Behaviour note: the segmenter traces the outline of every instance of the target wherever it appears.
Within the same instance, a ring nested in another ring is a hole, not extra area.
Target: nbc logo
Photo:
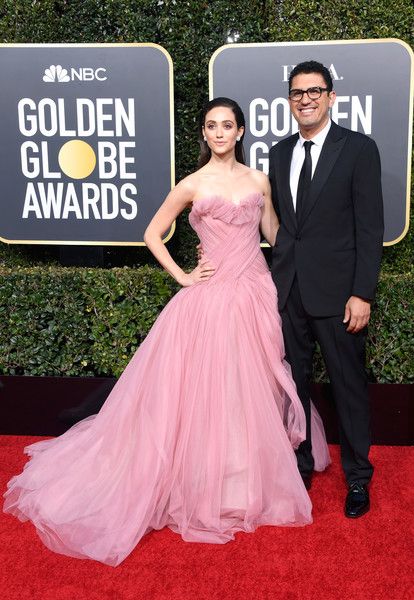
[[[43,82],[58,82],[60,83],[72,81],[91,81],[95,80],[100,81],[107,81],[106,69],[102,67],[99,67],[95,69],[90,67],[83,67],[75,68],[71,67],[68,69],[64,68],[60,65],[52,65],[44,70]]]
[[[60,65],[51,65],[50,67],[45,69],[43,80],[45,82],[69,82],[70,78],[67,70]]]

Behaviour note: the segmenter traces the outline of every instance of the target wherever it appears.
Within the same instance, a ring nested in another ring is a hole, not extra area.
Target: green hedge
[[[197,156],[196,121],[200,107],[208,97],[208,63],[213,52],[235,33],[239,42],[299,41],[395,37],[413,45],[414,6],[411,0],[346,0],[213,0],[202,2],[193,0],[0,0],[0,42],[19,43],[116,42],[153,42],[161,44],[171,55],[174,65],[176,141],[176,171],[178,180],[194,169]],[[62,269],[57,266],[59,251],[53,247],[9,246],[0,243],[0,263],[2,284],[0,292],[0,326],[1,372],[58,375],[118,375],[162,307],[176,288],[170,278],[153,267],[145,266],[150,260],[146,248],[105,249],[105,266],[127,265],[132,268],[107,270],[91,269]],[[383,273],[379,288],[378,304],[371,329],[368,363],[373,380],[388,382],[412,382],[414,376],[413,289],[414,236],[412,230],[397,246],[384,249]],[[185,213],[178,221],[176,233],[168,244],[173,256],[183,266],[189,268],[194,264],[196,236],[190,231]],[[324,379],[323,366],[317,361],[315,379]]]
[[[147,333],[160,311],[178,287],[169,275],[159,269],[145,266],[137,269],[115,269],[109,270],[42,267],[5,271],[0,276],[0,373],[5,374],[46,375],[119,375]]]
[[[0,373],[34,375],[119,375],[145,336],[162,308],[178,288],[170,276],[157,268],[146,266],[135,269],[74,269],[34,267],[0,273]],[[380,282],[377,303],[370,331],[369,355],[367,363],[372,381],[414,383],[414,321],[412,313],[412,299],[414,295],[414,273],[404,276],[383,275]],[[325,380],[323,366],[317,363],[315,380]]]

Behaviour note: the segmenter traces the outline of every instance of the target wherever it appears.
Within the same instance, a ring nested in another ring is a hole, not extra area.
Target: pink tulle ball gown
[[[311,523],[311,503],[299,473],[294,450],[305,436],[305,417],[285,356],[275,287],[260,247],[259,225],[264,198],[254,192],[236,204],[218,196],[207,197],[194,203],[189,220],[202,241],[204,252],[217,269],[211,279],[180,290],[166,306],[98,414],[81,421],[59,438],[38,442],[25,449],[30,458],[23,472],[9,481],[4,510],[34,524],[41,539],[53,551],[74,557],[93,559],[114,566],[124,560],[148,531],[168,526],[189,542],[226,543],[239,531],[251,532],[260,525],[303,525]],[[320,419],[313,411],[313,446],[317,469],[323,469],[330,461]]]

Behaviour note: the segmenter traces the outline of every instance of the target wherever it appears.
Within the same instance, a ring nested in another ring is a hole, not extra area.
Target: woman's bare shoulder
[[[253,168],[249,168],[249,176],[260,185],[266,185],[268,181],[268,178],[266,174],[262,171]]]
[[[184,194],[188,199],[191,202],[194,197],[199,186],[200,176],[198,172],[194,172],[185,177],[177,183],[174,189],[179,193]]]

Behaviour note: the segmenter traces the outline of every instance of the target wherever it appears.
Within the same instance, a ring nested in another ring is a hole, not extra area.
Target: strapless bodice
[[[263,195],[259,192],[251,192],[245,196],[237,203],[226,199],[222,196],[217,194],[202,198],[193,203],[189,218],[191,226],[197,231],[197,225],[203,218],[209,216],[216,220],[220,220],[229,224],[240,225],[251,222],[255,216],[260,215],[260,210],[264,204]]]
[[[260,237],[259,226],[264,202],[263,195],[258,192],[252,192],[243,197],[239,203],[232,202],[219,195],[212,195],[194,202],[189,218],[189,222],[200,238],[204,254],[215,266],[216,272],[211,281],[216,281],[226,278],[233,281],[235,277],[240,277],[242,273],[258,274],[257,270],[261,273],[267,272],[267,266],[260,247]]]

